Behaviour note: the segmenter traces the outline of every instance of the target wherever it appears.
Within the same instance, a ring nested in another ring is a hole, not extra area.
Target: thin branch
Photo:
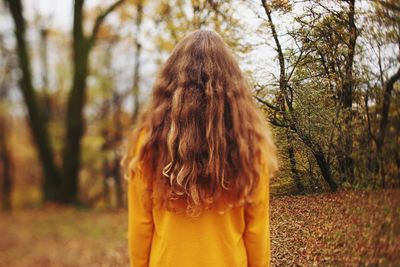
[[[258,101],[262,104],[266,106],[275,111],[280,111],[278,107],[277,107],[265,100],[264,100],[257,96],[254,96],[256,99]]]
[[[269,118],[268,121],[273,125],[279,127],[286,128],[290,128],[290,125],[288,124],[283,123],[278,120],[277,119],[274,115],[274,118]]]
[[[297,66],[300,62],[303,57],[302,58],[303,54],[303,51],[305,50],[301,50],[300,53],[300,54],[296,60],[296,61],[292,67],[292,69],[287,78],[287,82],[289,82],[293,74],[296,69]],[[310,52],[309,52],[305,55],[307,56]]]
[[[118,7],[126,1],[124,0],[118,0],[112,4],[97,17],[94,24],[91,36],[89,37],[89,41],[90,45],[93,45],[97,37],[97,35],[101,26],[108,15]]]

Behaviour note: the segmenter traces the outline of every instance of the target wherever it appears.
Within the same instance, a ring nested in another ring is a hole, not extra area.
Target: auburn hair
[[[220,35],[212,30],[197,30],[187,35],[178,43],[158,74],[153,87],[151,97],[139,114],[127,141],[127,149],[121,163],[124,167],[126,180],[137,176],[145,180],[153,204],[169,209],[173,208],[176,201],[184,200],[188,213],[199,214],[202,210],[223,199],[225,204],[240,205],[252,201],[252,195],[257,187],[260,177],[272,175],[277,168],[276,149],[267,122],[262,113],[257,107],[251,92],[250,87],[234,56]],[[138,138],[142,140],[137,148]]]

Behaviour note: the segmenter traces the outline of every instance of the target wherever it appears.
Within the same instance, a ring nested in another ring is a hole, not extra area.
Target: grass
[[[335,194],[324,194],[308,196],[291,196],[272,198],[271,203],[271,222],[272,266],[400,266],[400,190],[382,190],[374,192],[342,192]],[[127,227],[127,210],[109,211],[93,210],[89,211],[52,207],[43,209],[19,210],[0,215],[0,267],[39,267],[119,266],[128,266],[126,231]]]

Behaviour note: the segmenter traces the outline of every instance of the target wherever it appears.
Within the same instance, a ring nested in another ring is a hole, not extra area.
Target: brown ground
[[[400,189],[371,192],[345,192],[310,196],[286,197],[275,198],[271,202],[271,224],[272,266],[400,266]],[[127,222],[126,211],[80,211],[71,209],[45,208],[47,209],[14,211],[11,215],[0,214],[0,267],[46,267],[69,266],[73,267],[86,266],[128,266],[126,235]]]

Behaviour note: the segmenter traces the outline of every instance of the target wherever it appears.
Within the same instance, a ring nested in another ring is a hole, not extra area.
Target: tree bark
[[[376,139],[376,158],[379,163],[378,169],[380,170],[381,178],[381,187],[385,187],[386,184],[385,181],[384,161],[382,153],[383,149],[386,131],[387,126],[389,121],[389,113],[391,101],[392,92],[394,88],[395,83],[400,80],[400,67],[396,73],[391,76],[387,82],[384,91],[383,95],[382,108],[382,116],[379,125],[379,127]]]
[[[113,117],[113,125],[115,125],[115,129],[113,138],[114,150],[114,158],[112,171],[112,175],[115,181],[115,191],[117,203],[117,207],[120,208],[124,207],[125,203],[124,204],[123,190],[122,179],[122,175],[120,166],[121,158],[119,154],[115,149],[120,143],[123,137],[122,129],[123,129],[121,118],[122,118],[121,103],[122,105],[122,96],[116,92],[114,92],[113,99],[114,112]]]
[[[297,134],[302,141],[311,151],[314,156],[322,175],[325,181],[329,185],[330,189],[332,192],[336,192],[338,188],[338,186],[336,182],[333,177],[331,170],[331,166],[325,155],[325,154],[321,146],[317,143],[313,141],[310,135],[304,132],[300,129],[296,127],[295,127],[293,128],[292,128]]]
[[[133,81],[133,89],[134,107],[132,115],[132,119],[134,123],[135,122],[139,113],[139,99],[140,91],[139,87],[140,81],[140,61],[141,51],[142,47],[139,39],[141,27],[142,26],[143,10],[143,1],[139,0],[136,5],[136,19],[135,24],[136,28],[135,41],[134,70]]]
[[[107,207],[111,207],[111,201],[110,186],[108,181],[109,177],[110,168],[108,159],[104,159],[102,163],[103,177],[103,197],[104,203]]]
[[[344,182],[354,183],[355,178],[354,175],[354,161],[352,156],[353,138],[352,124],[353,114],[352,110],[353,98],[353,89],[354,85],[353,74],[353,67],[357,36],[357,29],[355,23],[355,0],[348,0],[349,8],[347,13],[348,17],[348,36],[347,51],[345,67],[345,75],[341,92],[340,93],[340,102],[344,112],[343,125],[344,125],[343,134],[344,145],[339,151],[339,155],[338,159],[341,169],[341,181]]]
[[[74,6],[73,35],[73,81],[71,90],[67,100],[66,129],[66,141],[63,154],[63,172],[64,176],[63,185],[63,195],[65,203],[78,204],[78,180],[81,161],[81,140],[84,130],[83,108],[85,103],[86,91],[86,79],[88,72],[88,60],[90,48],[88,39],[83,35],[83,0],[76,0]]]
[[[326,159],[325,155],[322,150],[321,147],[317,146],[317,149],[313,151],[313,154],[315,158],[323,176],[325,180],[328,184],[332,192],[336,192],[337,190],[337,184],[333,179],[331,172],[330,166]]]
[[[83,34],[83,10],[84,0],[75,0],[74,7],[73,32],[73,81],[71,91],[68,98],[67,106],[66,127],[67,131],[66,136],[66,141],[63,154],[63,172],[64,176],[63,185],[63,200],[67,203],[76,204],[80,204],[78,199],[79,191],[79,172],[81,165],[81,140],[84,133],[85,127],[83,112],[86,100],[86,79],[88,74],[89,64],[89,56],[92,48],[95,43],[98,32],[107,15],[124,2],[124,0],[116,1],[97,17],[93,27],[92,34],[88,37]]]
[[[2,183],[1,206],[2,210],[6,211],[10,211],[12,208],[12,204],[11,197],[13,181],[13,162],[11,154],[7,142],[9,130],[7,123],[7,119],[1,113],[0,122],[0,167],[1,177],[3,178]]]
[[[302,193],[304,190],[304,186],[302,182],[296,166],[297,165],[296,161],[295,152],[294,150],[292,138],[293,138],[292,134],[291,134],[288,129],[286,133],[286,138],[288,146],[288,147],[287,151],[290,163],[291,172],[293,177],[293,179],[296,185],[296,188],[297,192],[295,193]]]
[[[28,112],[29,125],[32,133],[33,139],[37,149],[44,177],[43,188],[44,201],[61,201],[59,190],[60,190],[61,178],[60,172],[54,161],[53,152],[48,132],[46,120],[40,107],[36,93],[33,87],[30,66],[30,60],[28,55],[27,46],[25,39],[25,24],[22,13],[23,13],[23,8],[20,0],[6,0],[10,8],[15,27],[15,35],[17,42],[17,53],[22,76],[20,80],[20,87]]]

